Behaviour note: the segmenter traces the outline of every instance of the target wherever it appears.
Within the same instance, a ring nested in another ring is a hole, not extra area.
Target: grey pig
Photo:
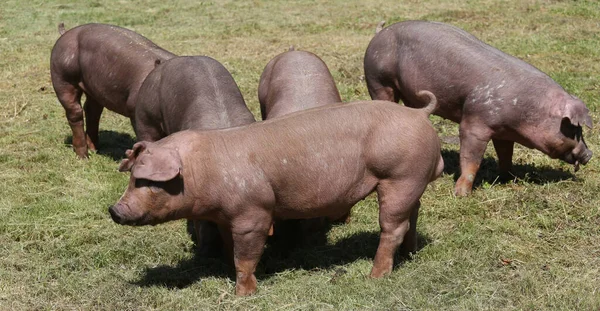
[[[456,27],[438,22],[416,21],[407,21],[394,24],[378,32],[368,46],[364,59],[365,78],[371,98],[397,102],[401,100],[409,107],[422,107],[416,96],[418,90],[426,89],[434,93],[440,103],[433,113],[460,124],[460,162],[461,174],[455,185],[455,195],[463,196],[471,193],[474,179],[483,157],[488,141],[492,140],[497,154],[501,177],[507,178],[511,169],[514,143],[539,150],[553,158],[557,158],[574,165],[576,170],[591,159],[593,153],[587,148],[582,133],[582,125],[592,128],[592,120],[584,103],[568,93],[547,75],[531,65],[484,43],[472,35]]]

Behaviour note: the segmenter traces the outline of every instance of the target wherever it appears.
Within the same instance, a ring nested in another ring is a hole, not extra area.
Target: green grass
[[[368,278],[378,240],[377,205],[373,195],[355,206],[351,224],[332,227],[326,244],[301,247],[285,257],[272,247],[268,248],[258,268],[259,287],[256,296],[236,298],[230,268],[215,259],[196,258],[183,220],[153,227],[136,228],[114,225],[106,208],[117,201],[127,185],[129,175],[116,172],[120,154],[135,141],[128,118],[105,111],[101,121],[100,152],[86,161],[77,160],[69,145],[70,129],[50,84],[49,53],[58,36],[57,23],[64,22],[68,29],[87,22],[111,23],[135,30],[172,52],[184,55],[208,55],[222,62],[235,77],[252,112],[258,117],[257,84],[266,62],[292,45],[319,54],[328,65],[345,100],[369,99],[362,77],[362,57],[380,19],[391,23],[408,19],[425,19],[447,22],[463,28],[491,44],[528,61],[549,74],[573,94],[585,100],[595,120],[599,118],[600,4],[596,1],[490,1],[308,1],[178,1],[176,5],[160,1],[6,1],[0,8],[0,253],[0,310],[39,309],[177,310],[218,309],[311,310],[315,309],[436,310],[598,310],[600,306],[600,200],[597,195],[600,181],[600,162],[596,158],[575,174],[570,166],[532,150],[517,147],[514,160],[518,180],[505,184],[496,183],[496,157],[490,144],[473,196],[462,199],[451,196],[458,163],[455,124],[435,117],[431,119],[445,142],[443,146],[448,171],[424,193],[418,227],[422,248],[411,260],[400,262],[391,276],[376,281]],[[586,141],[592,150],[598,153],[599,129],[585,130]]]

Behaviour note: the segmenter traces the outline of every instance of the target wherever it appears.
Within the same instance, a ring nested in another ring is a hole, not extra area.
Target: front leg
[[[491,137],[491,131],[487,129],[487,127],[468,122],[469,121],[464,119],[460,124],[460,160],[461,174],[455,185],[455,195],[460,196],[466,196],[471,193],[474,181],[484,155],[485,150]]]
[[[507,181],[511,179],[512,161],[513,152],[514,148],[514,142],[505,140],[496,139],[492,139],[498,158],[498,164],[499,168],[500,180]]]
[[[238,218],[244,219],[232,223],[232,230],[234,261],[236,272],[236,295],[241,296],[251,295],[256,291],[257,283],[254,273],[257,265],[263,252],[266,240],[271,226],[272,220],[271,215],[259,212],[253,212],[246,215],[252,215],[252,218],[247,219],[243,216]]]

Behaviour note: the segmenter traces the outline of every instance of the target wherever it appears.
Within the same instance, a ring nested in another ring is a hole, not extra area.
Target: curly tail
[[[58,29],[59,33],[61,36],[66,32],[65,27],[63,22],[62,22],[58,24]]]
[[[437,107],[438,103],[437,99],[433,93],[429,91],[425,90],[422,90],[417,93],[418,98],[424,99],[428,98],[429,99],[429,103],[425,107],[420,110],[422,110],[428,115],[430,115]]]
[[[375,34],[379,33],[384,27],[384,26],[386,22],[387,21],[382,21],[380,22],[379,22],[375,30]]]

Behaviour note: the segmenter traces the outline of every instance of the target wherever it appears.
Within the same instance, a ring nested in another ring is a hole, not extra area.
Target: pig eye
[[[158,182],[152,181],[145,179],[136,179],[135,184],[137,188],[148,187],[153,193],[157,193],[161,191],[163,189],[164,183],[162,182]]]
[[[575,126],[571,124],[568,118],[564,118],[561,123],[561,127],[560,132],[565,136],[572,139],[580,140],[582,131],[582,128],[579,126]]]
[[[161,188],[157,185],[153,183],[150,183],[149,188],[153,193],[157,193],[161,191],[163,189]]]

